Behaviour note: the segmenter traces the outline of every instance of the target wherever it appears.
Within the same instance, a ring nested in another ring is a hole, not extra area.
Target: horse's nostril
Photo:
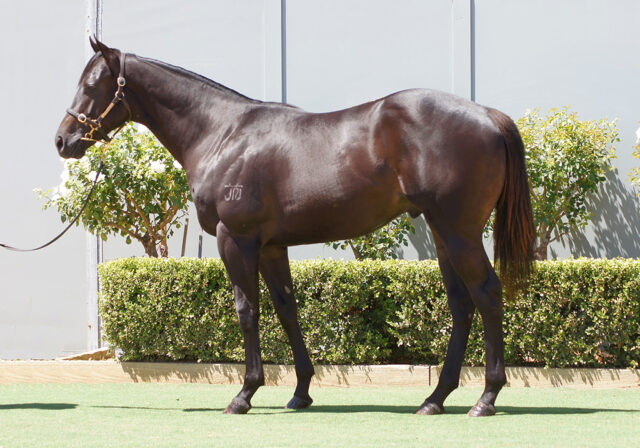
[[[58,150],[59,151],[61,151],[63,149],[64,145],[64,140],[62,136],[58,135],[56,138],[55,143]]]

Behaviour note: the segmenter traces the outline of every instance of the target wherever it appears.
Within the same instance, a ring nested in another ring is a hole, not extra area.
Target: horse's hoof
[[[496,414],[496,410],[494,405],[490,404],[480,401],[478,401],[474,407],[468,412],[468,416],[473,417],[477,417],[492,416]]]
[[[425,402],[418,410],[415,414],[424,415],[438,415],[444,413],[444,407],[432,402]]]
[[[310,398],[312,397],[302,398],[298,397],[294,395],[292,399],[290,400],[286,406],[287,409],[304,409],[309,407],[313,402],[314,401]]]
[[[232,401],[223,412],[225,414],[245,414],[251,409],[251,405],[243,399],[235,397]]]

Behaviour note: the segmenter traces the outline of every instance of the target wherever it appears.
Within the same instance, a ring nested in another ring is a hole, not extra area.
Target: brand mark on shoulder
[[[242,184],[228,184],[224,186],[225,190],[225,195],[224,197],[225,201],[236,201],[241,199],[243,186]]]

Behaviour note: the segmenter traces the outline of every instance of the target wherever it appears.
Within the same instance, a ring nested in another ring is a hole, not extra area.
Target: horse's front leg
[[[264,384],[264,375],[261,356],[258,328],[259,314],[258,275],[259,250],[257,239],[249,237],[231,235],[226,227],[221,222],[217,228],[217,240],[219,252],[229,275],[233,288],[237,313],[244,340],[246,369],[243,387],[224,412],[230,414],[243,414],[248,412],[251,407],[251,399],[258,388]]]
[[[314,370],[304,342],[297,315],[297,305],[294,294],[288,256],[286,247],[269,247],[263,249],[260,255],[260,271],[269,289],[272,300],[279,319],[289,339],[293,354],[297,379],[297,385],[293,397],[285,407],[291,409],[301,409],[309,407],[313,401],[309,394],[309,387]]]

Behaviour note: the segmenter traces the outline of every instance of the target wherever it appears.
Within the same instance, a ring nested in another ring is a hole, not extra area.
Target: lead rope
[[[51,240],[44,244],[35,248],[29,249],[23,249],[14,247],[6,244],[0,243],[0,247],[8,250],[20,252],[30,252],[39,250],[44,248],[52,244],[60,238],[74,225],[81,215],[88,204],[89,201],[96,186],[104,164],[102,159],[98,168],[96,176],[94,180],[91,188],[83,204],[79,211],[70,223],[64,229],[64,230]]]

